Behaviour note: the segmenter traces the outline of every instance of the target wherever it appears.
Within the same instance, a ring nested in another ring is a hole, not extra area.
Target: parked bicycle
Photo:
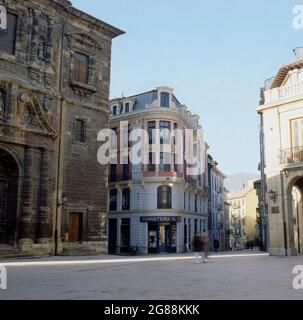
[[[130,256],[134,256],[143,255],[143,252],[140,247],[136,245],[137,246],[130,246],[129,249],[129,254]]]

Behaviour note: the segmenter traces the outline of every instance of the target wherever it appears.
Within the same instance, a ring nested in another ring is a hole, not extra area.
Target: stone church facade
[[[123,32],[76,9],[66,0],[0,0],[1,19],[6,18],[6,29],[0,29],[0,252],[2,256],[10,250],[21,254],[36,255],[99,253],[106,251],[107,170],[97,163],[97,133],[103,128],[108,126],[109,109],[108,105],[110,77],[111,47],[112,39],[124,33]]]

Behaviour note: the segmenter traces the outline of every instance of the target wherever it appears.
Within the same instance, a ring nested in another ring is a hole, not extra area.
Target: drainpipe
[[[68,14],[62,27],[61,38],[60,58],[59,65],[59,80],[58,91],[61,97],[60,98],[61,102],[60,103],[60,107],[59,126],[60,130],[59,134],[60,134],[58,145],[57,173],[57,191],[56,204],[55,227],[55,244],[54,253],[56,257],[58,254],[58,238],[59,232],[58,228],[59,218],[59,208],[63,207],[60,191],[59,193],[60,188],[60,184],[61,168],[60,170],[61,162],[61,157],[63,150],[63,145],[62,141],[64,133],[63,120],[63,107],[64,97],[62,94],[62,89],[63,85],[62,82],[63,76],[62,72],[63,52],[65,29],[67,23],[70,17],[71,11],[71,7],[69,7]]]
[[[264,124],[263,113],[259,111],[260,119],[260,157],[261,185],[261,204],[260,208],[261,212],[261,235],[262,239],[261,239],[263,246],[264,251],[268,251],[268,226],[266,220],[267,216],[266,203],[266,193],[267,187],[265,171],[265,155],[264,134]]]
[[[283,223],[284,241],[285,251],[285,255],[288,256],[287,243],[288,239],[287,238],[287,228],[286,217],[285,200],[284,183],[284,173],[282,170],[280,173],[281,189],[282,203]]]

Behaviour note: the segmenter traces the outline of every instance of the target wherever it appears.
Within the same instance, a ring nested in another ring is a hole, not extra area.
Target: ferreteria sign
[[[153,222],[156,223],[174,223],[181,222],[181,217],[141,217],[140,220],[143,223]]]
[[[1,29],[3,30],[7,30],[7,12],[6,8],[2,5],[0,5],[0,31]]]

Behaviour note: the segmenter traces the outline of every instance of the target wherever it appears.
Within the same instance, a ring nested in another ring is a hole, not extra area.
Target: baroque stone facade
[[[106,205],[107,193],[105,169],[97,163],[97,133],[103,128],[108,126],[108,107],[110,76],[111,48],[112,39],[123,32],[76,9],[66,0],[0,0],[0,4],[7,15],[7,30],[0,29],[0,225],[0,247],[14,247],[24,254],[34,254],[45,255],[57,253],[89,253],[106,251]]]

